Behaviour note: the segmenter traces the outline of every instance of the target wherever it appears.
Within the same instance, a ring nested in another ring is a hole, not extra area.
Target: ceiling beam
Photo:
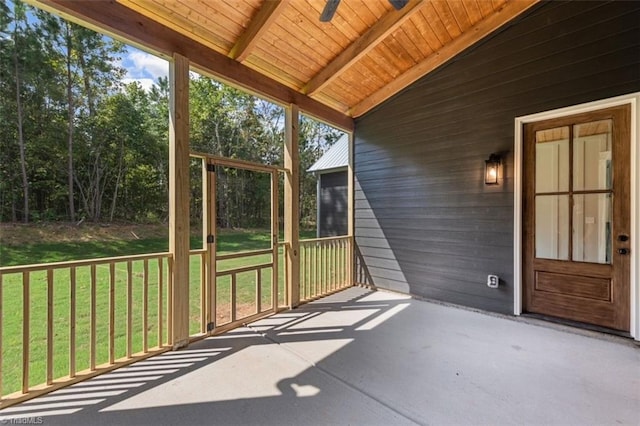
[[[296,104],[302,112],[327,123],[347,131],[353,131],[354,123],[352,118],[334,109],[272,79],[204,45],[112,0],[79,1],[75,0],[28,0],[29,3],[134,45],[148,49],[168,59],[176,53],[187,58],[194,67],[212,75],[224,82],[284,105]]]
[[[410,0],[406,6],[400,10],[393,10],[387,13],[363,34],[345,49],[307,83],[303,89],[304,93],[312,95],[320,90],[340,75],[341,72],[349,67],[377,46],[379,42],[395,31],[427,2],[422,0]]]
[[[289,1],[290,0],[264,0],[259,10],[253,18],[243,33],[238,39],[229,53],[229,57],[240,62],[244,61],[253,49],[262,36],[282,12]]]
[[[540,0],[515,0],[505,3],[502,8],[478,23],[473,27],[466,31],[418,64],[408,70],[355,106],[350,110],[351,116],[358,117],[375,107],[425,75],[439,67],[477,42],[531,7]]]

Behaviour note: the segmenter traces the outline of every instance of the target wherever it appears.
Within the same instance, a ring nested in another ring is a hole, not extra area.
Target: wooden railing
[[[169,344],[172,340],[170,325],[172,320],[171,283],[172,258],[169,252],[89,260],[74,261],[0,268],[0,408],[5,406],[102,373],[132,362],[169,349]]]
[[[235,253],[217,256],[217,263],[216,278],[219,291],[228,284],[229,295],[226,303],[222,302],[217,305],[218,325],[233,324],[239,321],[247,322],[251,321],[253,317],[275,312],[277,289],[270,284],[277,280],[277,250],[269,249]],[[241,263],[233,266],[228,262],[234,260]]]
[[[347,236],[335,237],[300,240],[300,300],[304,302],[323,296],[350,286],[352,266],[350,261],[351,255],[351,238]]]
[[[208,294],[207,259],[208,254],[206,249],[190,250],[189,297],[189,332],[191,339],[197,338],[206,335],[208,319],[207,313],[209,308]]]
[[[208,335],[212,332],[217,333],[275,312],[278,304],[277,297],[278,292],[273,285],[274,279],[282,288],[285,283],[281,283],[277,259],[282,259],[278,255],[279,244],[276,248],[221,254],[216,255],[215,276],[209,278],[207,260],[208,252],[204,250],[190,250],[190,337],[192,341]],[[211,279],[215,280],[215,286],[208,284]],[[213,324],[212,329],[207,326]]]
[[[278,284],[278,295],[277,306],[278,310],[282,310],[287,308],[288,294],[288,286],[286,282],[288,274],[287,262],[285,260],[287,256],[287,251],[291,248],[287,242],[282,241],[277,244],[279,255]]]
[[[0,268],[0,408],[100,374],[172,348],[172,277],[173,260],[170,252],[119,257]],[[216,289],[208,287],[207,250],[191,250],[190,287],[190,333],[194,338],[209,335],[212,316],[217,331],[223,331],[277,311],[287,299],[283,253],[287,248],[286,243],[278,243],[275,248],[250,252],[218,255],[216,263]],[[350,286],[352,282],[351,238],[346,237],[300,240],[300,301],[309,301]],[[252,261],[238,266],[237,261],[252,257]],[[250,292],[249,296],[240,294],[245,290]]]

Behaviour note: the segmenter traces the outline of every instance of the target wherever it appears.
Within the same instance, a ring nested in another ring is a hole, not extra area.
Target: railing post
[[[214,239],[213,243],[209,243],[203,244],[207,251],[206,253],[207,305],[207,321],[206,328],[207,332],[211,333],[217,321],[216,313],[217,311],[217,279],[216,275],[217,267],[216,261],[217,251],[217,229],[216,224],[217,220],[216,213],[216,178],[215,166],[211,159],[207,159],[204,164],[203,171],[203,184],[205,188],[203,196],[203,211],[206,219],[203,222],[203,242],[207,242],[208,235],[212,235]],[[213,323],[213,327],[208,325]]]
[[[273,171],[271,177],[271,221],[272,243],[272,262],[273,264],[271,276],[271,307],[275,313],[278,311],[279,297],[279,262],[279,252],[280,248],[279,241],[279,172]],[[285,250],[283,250],[283,255],[286,255]]]
[[[22,393],[26,395],[29,391],[29,377],[30,355],[30,276],[29,272],[22,272],[23,281],[22,279],[23,299],[23,325],[22,323],[23,334],[22,351],[23,349],[22,378]]]
[[[187,345],[189,340],[189,188],[189,63],[188,59],[178,54],[174,54],[173,59],[170,63],[170,123],[169,130],[170,134],[169,147],[169,250],[173,257],[171,300],[172,305],[171,340],[170,344],[176,349]]]
[[[347,284],[352,287],[355,283],[355,229],[355,222],[354,207],[355,203],[354,195],[355,191],[354,158],[354,137],[353,133],[349,133],[349,147],[348,176],[348,236],[346,264],[347,264]]]
[[[284,198],[285,206],[284,210],[285,240],[289,245],[286,257],[287,272],[286,283],[288,290],[288,297],[287,304],[292,308],[298,306],[300,299],[300,269],[299,246],[299,149],[298,145],[299,113],[297,105],[291,104],[285,110],[285,136],[284,165],[286,170],[284,188]]]
[[[3,308],[4,304],[3,295],[3,276],[0,272],[0,368],[3,364],[3,350],[4,346],[3,339],[3,318],[4,312],[3,314],[4,309]],[[0,375],[0,402],[2,401],[3,389],[3,378],[1,373]]]

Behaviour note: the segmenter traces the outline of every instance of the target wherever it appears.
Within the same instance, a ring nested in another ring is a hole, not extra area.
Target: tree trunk
[[[93,128],[94,124],[93,119],[95,115],[95,109],[93,92],[91,84],[91,78],[85,56],[88,53],[85,46],[80,43],[81,48],[79,49],[78,56],[79,65],[82,72],[82,76],[84,88],[84,93],[89,114],[89,119],[90,127],[88,132],[89,144],[93,152],[95,150]],[[89,175],[94,177],[94,181],[88,183],[87,197],[89,201],[89,205],[90,211],[87,212],[91,220],[95,222],[99,220],[101,215],[101,204],[100,193],[102,173],[100,167],[100,153],[98,149],[94,162],[94,172]]]
[[[11,212],[12,222],[17,222],[17,210],[15,193],[14,192],[12,188],[11,207]]]
[[[94,102],[93,91],[91,85],[91,77],[88,72],[87,66],[84,55],[86,53],[83,48],[79,53],[78,57],[82,71],[86,98],[87,98],[87,104],[90,118],[93,118],[95,114]]]
[[[13,54],[15,73],[16,101],[17,124],[18,138],[23,192],[23,198],[24,202],[23,207],[23,222],[28,223],[29,219],[29,185],[26,166],[25,144],[23,130],[23,108],[21,100],[21,90],[20,73],[18,57],[17,35],[14,30],[14,56]]]
[[[72,55],[72,41],[70,24],[66,22],[67,50],[67,91],[68,113],[68,155],[67,164],[68,182],[67,180],[68,188],[69,216],[71,221],[75,223],[76,219],[74,200],[74,182],[73,175],[74,171],[73,158],[74,122],[75,109],[74,107],[72,85],[71,59]]]
[[[89,207],[88,196],[83,189],[82,185],[81,184],[75,175],[74,174],[74,179],[79,190],[79,193],[85,213],[90,214],[89,211],[90,211]]]
[[[110,212],[110,216],[109,221],[113,222],[114,215],[117,204],[117,200],[119,189],[120,182],[123,174],[124,153],[125,149],[124,148],[124,142],[121,142],[118,163],[118,170],[115,185],[114,193]]]
[[[106,180],[105,171],[103,167],[101,167],[100,157],[99,156],[97,163],[98,164],[97,175],[95,191],[96,191],[95,202],[95,216],[94,221],[98,222],[101,218],[102,210],[102,203],[106,186]]]

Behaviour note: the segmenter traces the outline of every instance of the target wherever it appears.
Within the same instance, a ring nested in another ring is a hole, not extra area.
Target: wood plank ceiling
[[[320,22],[319,17],[325,5],[325,0],[115,0],[121,5],[250,68],[260,74],[350,117],[360,116],[447,61],[535,4],[538,0],[410,0],[402,10],[395,10],[388,0],[342,0],[331,22]]]

